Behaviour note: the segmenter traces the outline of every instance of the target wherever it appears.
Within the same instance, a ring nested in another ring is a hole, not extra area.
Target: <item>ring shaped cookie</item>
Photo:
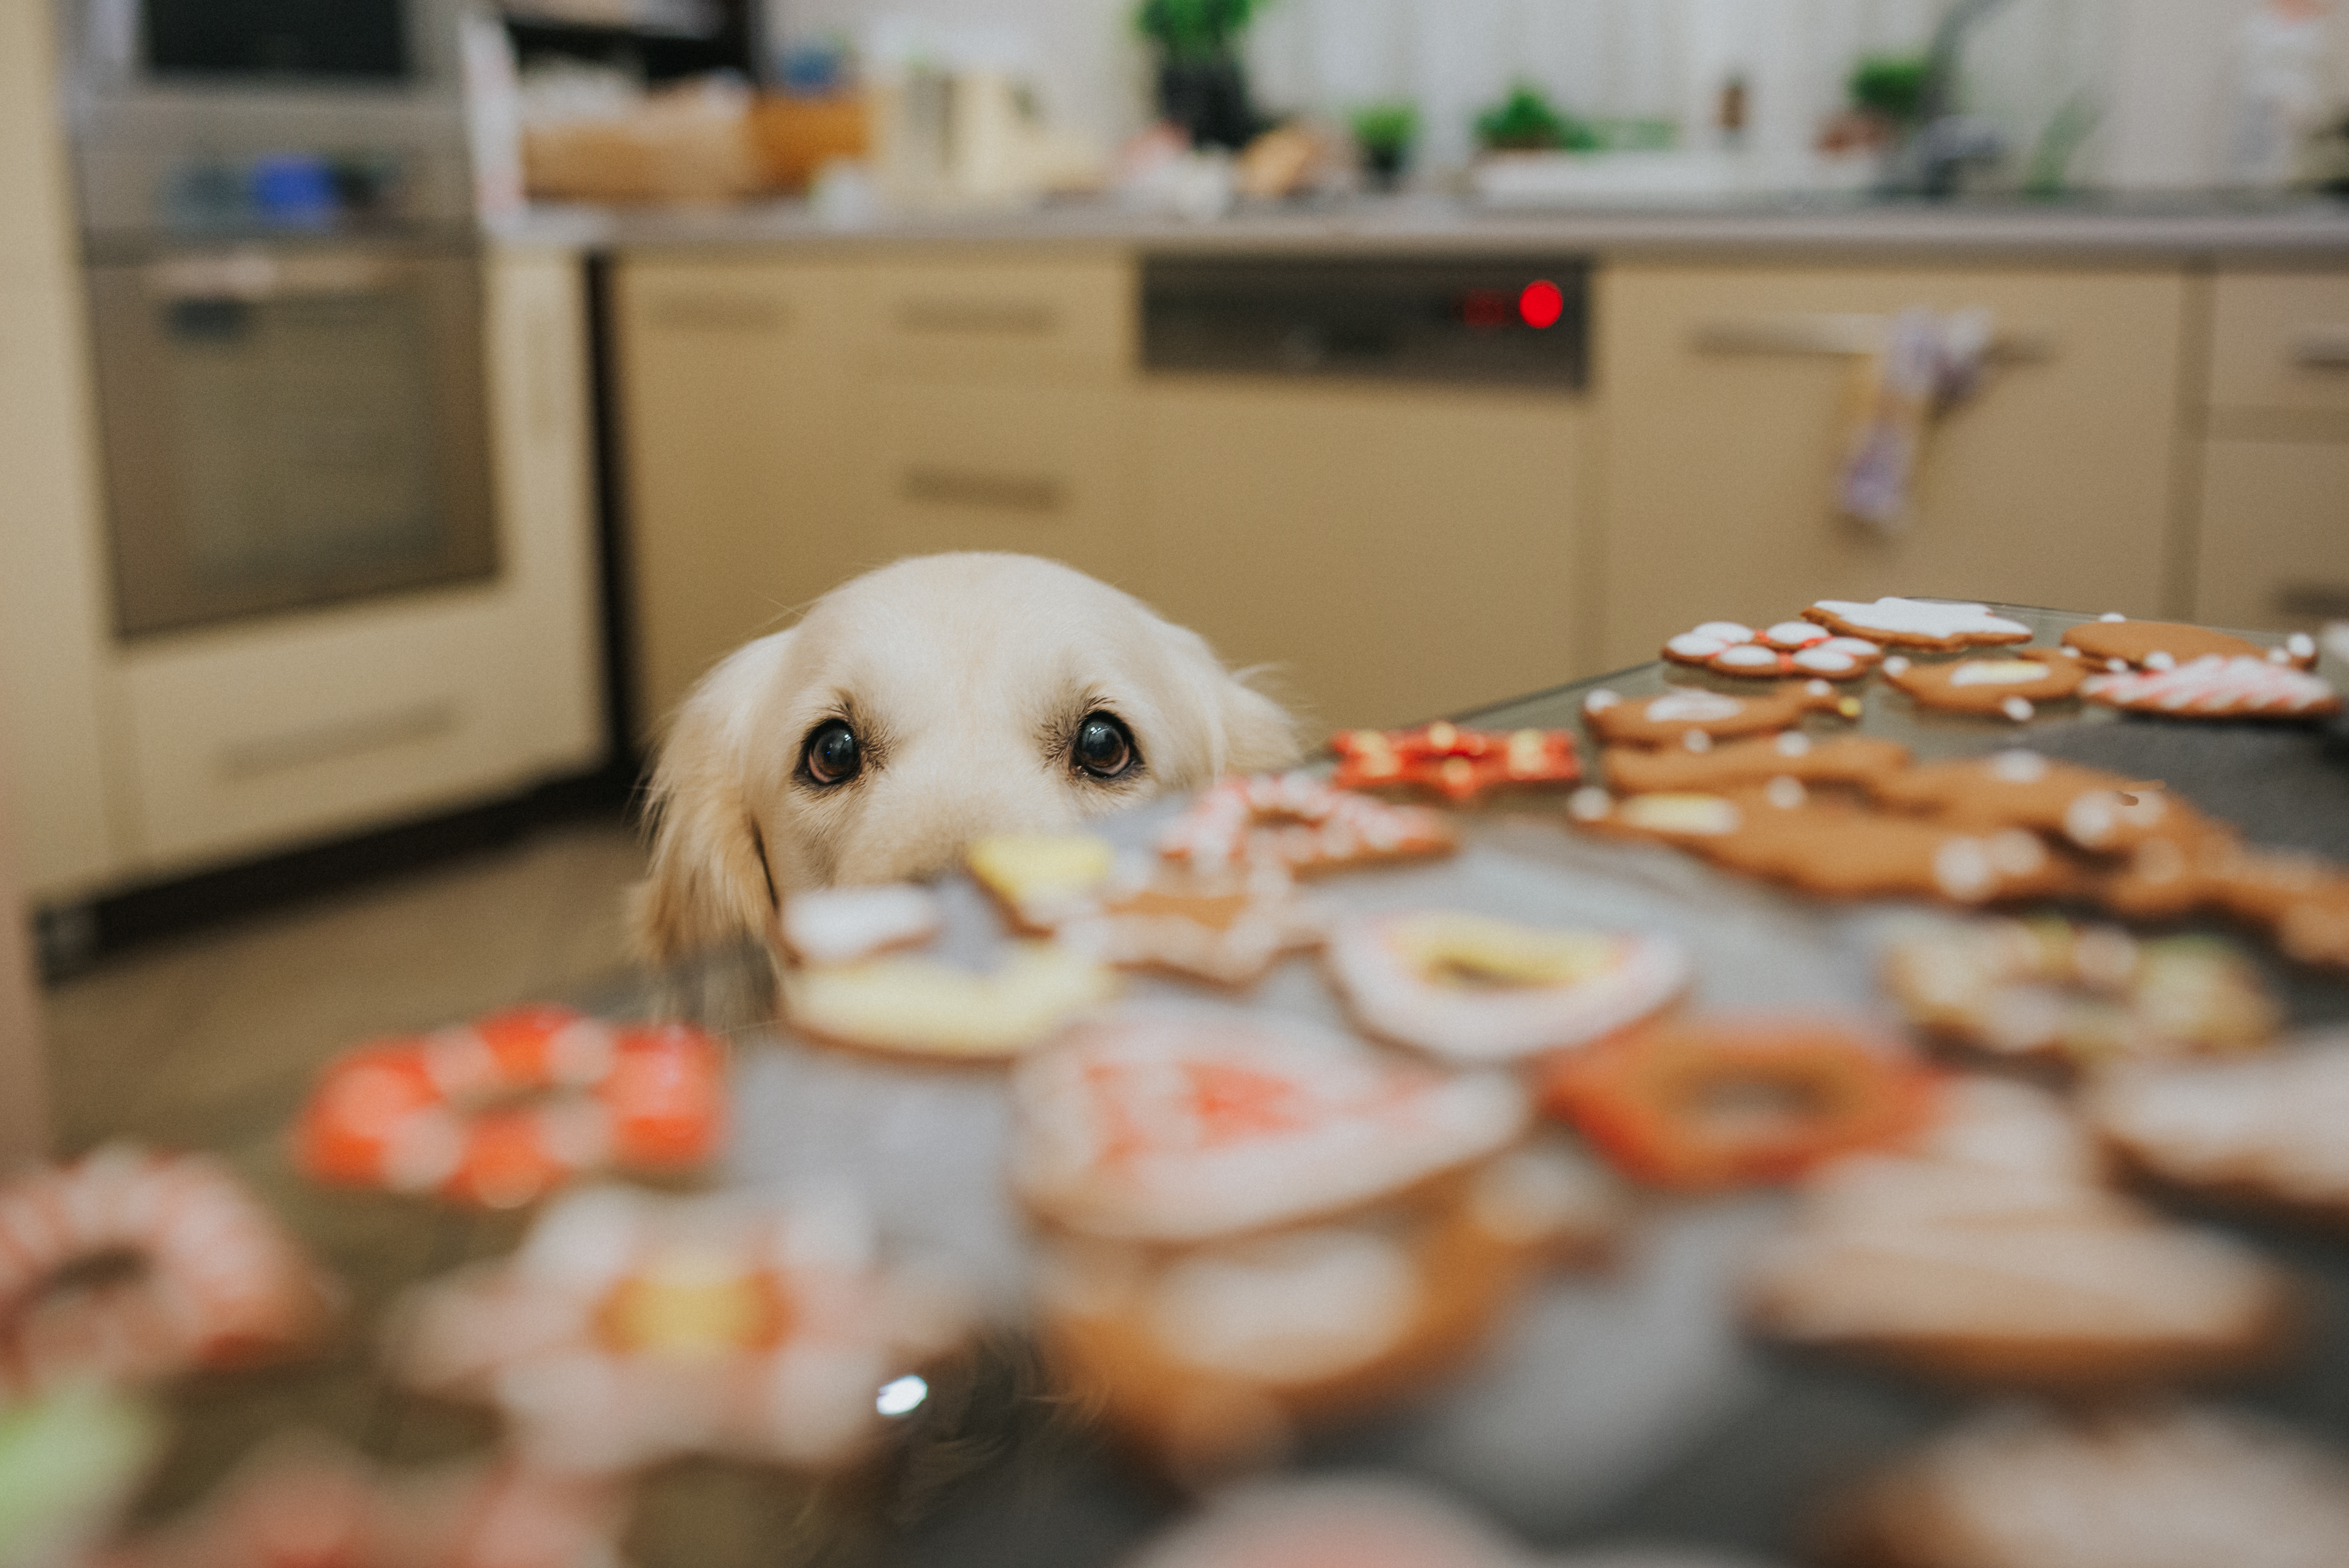
[[[1898,1053],[1831,1023],[1716,1018],[1656,1026],[1561,1059],[1547,1085],[1546,1108],[1573,1123],[1625,1172],[1656,1185],[1694,1191],[1792,1180],[1829,1157],[1900,1139],[1926,1126],[1932,1109],[1934,1075]]]
[[[1885,965],[1886,986],[1917,1027],[1937,1037],[2002,1057],[2044,1058],[2081,1068],[2111,1061],[2228,1053],[2258,1047],[2271,1037],[2280,1019],[2252,965],[2225,943],[2193,936],[2140,942],[2114,927],[2079,927],[2060,920],[1985,922],[1904,940],[1889,950]]]
[[[362,1047],[328,1066],[294,1130],[296,1161],[306,1173],[324,1181],[438,1196],[450,1202],[503,1209],[533,1202],[581,1173],[615,1168],[649,1173],[690,1169],[714,1154],[725,1130],[722,1047],[710,1037],[681,1024],[619,1028],[564,1008],[535,1006],[493,1015],[469,1026]]]
[[[119,1144],[102,1148],[68,1167],[45,1167],[0,1189],[0,1394],[17,1396],[73,1381],[138,1382],[202,1368],[230,1368],[281,1360],[305,1351],[323,1336],[338,1310],[338,1293],[224,1166],[203,1155],[161,1155]]]
[[[1357,1016],[1372,1031],[1456,1061],[1485,1063],[1515,1058],[1539,1050],[1579,1046],[1646,1016],[1683,988],[1691,974],[1690,959],[1681,944],[1663,935],[1537,928],[1457,911],[1433,910],[1356,917],[1333,931],[1328,950],[1330,965]]]

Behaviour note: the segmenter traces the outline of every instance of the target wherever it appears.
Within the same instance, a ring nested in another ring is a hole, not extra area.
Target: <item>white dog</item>
[[[797,625],[745,645],[706,676],[681,708],[662,749],[650,796],[656,823],[650,872],[635,903],[637,936],[647,955],[665,963],[765,930],[781,893],[792,889],[886,882],[926,874],[951,864],[970,837],[993,830],[1054,830],[1165,792],[1198,788],[1220,775],[1287,766],[1299,753],[1295,725],[1280,707],[1226,671],[1199,635],[1164,621],[1134,598],[1058,563],[1018,555],[966,553],[908,559],[856,579],[821,598]]]

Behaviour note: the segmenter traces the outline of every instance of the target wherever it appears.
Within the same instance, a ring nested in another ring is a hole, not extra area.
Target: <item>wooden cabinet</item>
[[[2196,552],[2194,616],[2211,624],[2274,629],[2313,628],[2327,619],[2349,618],[2349,272],[2221,273],[2213,289],[2212,337]]]
[[[1573,678],[1578,575],[1575,556],[1585,421],[1580,400],[1561,395],[1167,377],[1150,384],[1143,419],[1143,470],[1152,544],[1146,594],[1164,614],[1202,632],[1229,663],[1271,665],[1270,687],[1325,726],[1397,725],[1448,714]]]
[[[652,739],[701,673],[744,641],[785,624],[807,603],[874,555],[855,494],[849,318],[858,288],[853,267],[744,260],[657,257],[628,260],[617,272],[616,311],[628,509],[637,741]]]
[[[1954,596],[2149,614],[2186,609],[2164,592],[2182,542],[2173,503],[2189,288],[2182,272],[1626,265],[1603,270],[1598,295],[1598,389],[1604,410],[1600,490],[1605,510],[1599,652],[1609,665],[1650,658],[1665,636],[1703,618],[1776,619],[1821,596],[1871,598],[1885,593]],[[1992,365],[1975,397],[1934,422],[1915,479],[1910,521],[1884,532],[1839,516],[1834,495],[1858,356],[1840,351],[1853,315],[1878,316],[1908,307],[1987,308],[2017,356]]]

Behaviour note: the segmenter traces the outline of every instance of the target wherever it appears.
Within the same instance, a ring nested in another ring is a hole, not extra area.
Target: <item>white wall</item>
[[[1839,105],[1849,64],[1863,53],[1921,48],[1946,0],[1271,0],[1250,37],[1249,56],[1259,98],[1270,108],[1335,113],[1376,98],[1413,98],[1421,107],[1427,164],[1454,166],[1470,154],[1472,117],[1520,77],[1541,84],[1557,102],[1583,115],[1672,118],[1692,141],[1706,139],[1720,84],[1735,73],[1749,82],[1749,143],[1770,166],[1794,170],[1825,116]],[[2267,0],[2012,0],[1982,26],[1969,56],[1968,101],[2004,129],[2021,159],[2065,100],[2085,93],[2099,110],[2097,123],[2072,165],[2075,179],[2135,188],[2201,187],[2230,179],[2242,20]],[[1041,95],[1053,117],[1113,144],[1148,119],[1147,58],[1131,31],[1132,0],[769,0],[782,36],[832,28],[854,36],[879,15],[911,15],[954,26],[1001,26],[1026,32],[1036,46]],[[2323,90],[2332,103],[2349,102],[2349,14],[2332,16]],[[2319,0],[2329,10],[2349,12],[2349,0]]]

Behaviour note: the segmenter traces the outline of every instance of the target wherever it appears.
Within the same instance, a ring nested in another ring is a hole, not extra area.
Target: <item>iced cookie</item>
[[[2085,1390],[2236,1373],[2268,1364],[2295,1337],[2298,1301],[2284,1274],[2247,1246],[2216,1233],[2173,1223],[2103,1187],[2085,1133],[2048,1098],[2012,1083],[1969,1083],[1945,1100],[1946,1124],[1929,1132],[1915,1153],[1857,1155],[1827,1165],[1806,1185],[1792,1226],[1764,1249],[1745,1284],[1749,1317],[1760,1331],[1783,1342],[1849,1353],[1959,1382]]]
[[[1880,777],[1873,785],[1874,796],[1888,806],[1926,812],[1952,824],[1988,828],[2016,825],[2062,836],[2082,848],[2099,852],[2118,851],[2153,837],[2197,836],[2213,830],[2187,801],[2169,794],[2158,781],[2131,780],[2125,776],[2052,759],[2018,748],[1983,757],[1930,764]]]
[[[1082,912],[1064,920],[1058,935],[1064,946],[1119,967],[1170,970],[1226,985],[1252,985],[1285,954],[1320,945],[1328,923],[1324,911],[1298,898],[1292,879],[1281,865],[1269,861],[1197,868],[1154,857],[1130,872],[1116,872]]]
[[[1603,754],[1602,768],[1608,785],[1627,794],[1668,791],[1708,791],[1762,786],[1774,778],[1789,777],[1806,784],[1871,784],[1906,769],[1910,754],[1900,743],[1872,737],[1846,736],[1820,740],[1792,729],[1776,735],[1721,743],[1699,753],[1682,748],[1611,748]]]
[[[1687,985],[1692,967],[1682,945],[1664,935],[1530,927],[1464,912],[1437,910],[1355,916],[1333,930],[1327,953],[1331,970],[1356,1016],[1372,1032],[1455,1061],[1483,1063],[1512,1059],[1541,1050],[1578,1046],[1630,1024],[1661,1006]]]
[[[926,943],[937,933],[943,919],[936,896],[925,888],[903,883],[882,886],[797,891],[784,902],[778,923],[784,947],[802,963],[836,965],[865,958],[886,949]]]
[[[1575,782],[1581,775],[1571,734],[1563,730],[1480,731],[1440,722],[1410,731],[1348,730],[1332,735],[1330,745],[1339,760],[1330,783],[1340,789],[1412,787],[1435,794],[1454,805],[1467,805],[1495,789],[1557,787]]]
[[[1668,640],[1661,651],[1667,660],[1730,676],[1775,678],[1813,676],[1844,680],[1865,675],[1882,656],[1878,645],[1861,638],[1837,636],[1810,621],[1783,622],[1759,632],[1737,623],[1710,622]]]
[[[2059,919],[1978,922],[1912,936],[1894,944],[1885,955],[1884,984],[1915,1026],[1933,1038],[1999,1057],[2035,1058],[2079,1068],[2127,1060],[2240,1052],[2258,1047],[2271,1037],[2281,1016],[2252,965],[2226,943],[2195,937],[2140,940],[2114,926],[2077,926]]]
[[[1116,978],[1103,965],[1072,948],[1051,943],[1022,942],[1010,946],[998,969],[978,973],[925,956],[883,956],[851,965],[788,971],[782,980],[785,1016],[794,1028],[834,1042],[894,1054],[965,1060],[1000,1059],[1042,1046],[1079,1016],[1114,994]]]
[[[781,1205],[740,1195],[674,1199],[616,1187],[580,1191],[549,1208],[515,1253],[421,1287],[408,1303],[395,1369],[410,1387],[497,1407],[517,1452],[534,1468],[554,1475],[617,1475],[693,1452],[818,1470],[851,1460],[886,1431],[875,1394],[957,1341],[967,1326],[963,1303],[934,1276],[899,1271],[881,1262],[870,1217],[849,1202]]]
[[[2148,1065],[2109,1073],[2095,1083],[2085,1107],[2089,1121],[2127,1166],[2168,1184],[2262,1210],[2292,1212],[2339,1228],[2349,1228],[2349,1147],[2341,1130],[2349,1124],[2349,1038],[2337,1035],[2294,1043],[2292,1047],[2234,1061]]]
[[[1160,836],[1159,850],[1165,857],[1203,868],[1235,865],[1256,860],[1270,861],[1299,875],[1321,874],[1360,865],[1448,854],[1457,847],[1456,834],[1440,814],[1423,808],[1392,805],[1354,791],[1339,789],[1304,772],[1224,779],[1203,792]]]
[[[2303,633],[2293,634],[2282,647],[2268,648],[2230,634],[2191,624],[2133,620],[2110,613],[2096,621],[2075,626],[2063,634],[2062,645],[2077,652],[2092,669],[2113,670],[2121,665],[2159,671],[2210,656],[2224,658],[2252,657],[2308,669],[2313,665],[2317,650],[2314,640]]]
[[[1062,1047],[1028,1059],[1012,1078],[1017,1124],[1011,1164],[1013,1187],[1032,1210],[1056,1225],[1104,1239],[1188,1243],[1338,1214],[1484,1159],[1517,1140],[1530,1113],[1518,1086],[1498,1074],[1446,1075],[1387,1058],[1346,1037],[1309,1026],[1219,1010],[1131,1010],[1077,1030]]]
[[[2349,870],[2314,856],[2248,849],[2229,841],[2205,846],[2181,875],[2207,903],[2268,930],[2279,949],[2299,963],[2349,967]]]
[[[1603,744],[1643,746],[1682,745],[1701,751],[1716,740],[1789,729],[1812,712],[1838,712],[1857,717],[1858,698],[1839,696],[1827,681],[1784,682],[1766,695],[1740,698],[1697,687],[1683,687],[1656,697],[1630,700],[1604,688],[1589,693],[1583,704],[1586,723]]]
[[[1831,1157],[1905,1139],[1928,1123],[1933,1104],[1933,1078],[1896,1044],[1832,1020],[1722,1015],[1653,1024],[1558,1061],[1544,1082],[1544,1109],[1572,1124],[1625,1173],[1650,1183],[1684,1191],[1705,1191],[1794,1179]]]
[[[1114,851],[1109,841],[1091,833],[1075,832],[1056,834],[989,834],[974,839],[965,851],[965,863],[974,878],[996,898],[1017,925],[1032,932],[1049,932],[1074,913],[1086,908],[1114,866]]]
[[[2001,717],[2024,723],[2035,716],[2037,705],[2069,697],[2078,690],[2084,677],[2077,663],[2048,650],[2023,649],[2005,655],[1917,664],[1904,659],[1886,661],[1885,678],[1923,707]]]
[[[1839,634],[1869,640],[1889,648],[1946,651],[1982,645],[2029,642],[2032,632],[2020,622],[1992,614],[1984,603],[1930,601],[1886,596],[1871,603],[1821,599],[1802,613],[1804,617]]]
[[[1204,1511],[1144,1547],[1125,1568],[1534,1568],[1526,1555],[1460,1505],[1418,1483],[1395,1477],[1367,1476],[1291,1478],[1220,1491]]]
[[[1822,1561],[1835,1568],[2325,1568],[2349,1561],[2349,1459],[2248,1415],[2167,1404],[2071,1414],[2015,1404],[1978,1411],[1863,1484],[1830,1510],[1822,1532]]]
[[[2172,669],[2091,676],[2082,683],[2081,693],[2087,699],[2131,712],[2185,717],[2302,719],[2329,715],[2340,711],[2341,698],[2323,678],[2299,668],[2251,656],[2228,658],[2213,655],[2177,665]]]
[[[1799,785],[1794,790],[1769,789],[1743,803],[1744,825],[1737,832],[1692,842],[1690,847],[1726,868],[1773,880],[1800,891],[1833,897],[1936,897],[1966,905],[2056,895],[2076,884],[2076,872],[2036,834],[2017,828],[1968,832],[1926,820],[1865,810],[1840,803],[1802,798]]]

